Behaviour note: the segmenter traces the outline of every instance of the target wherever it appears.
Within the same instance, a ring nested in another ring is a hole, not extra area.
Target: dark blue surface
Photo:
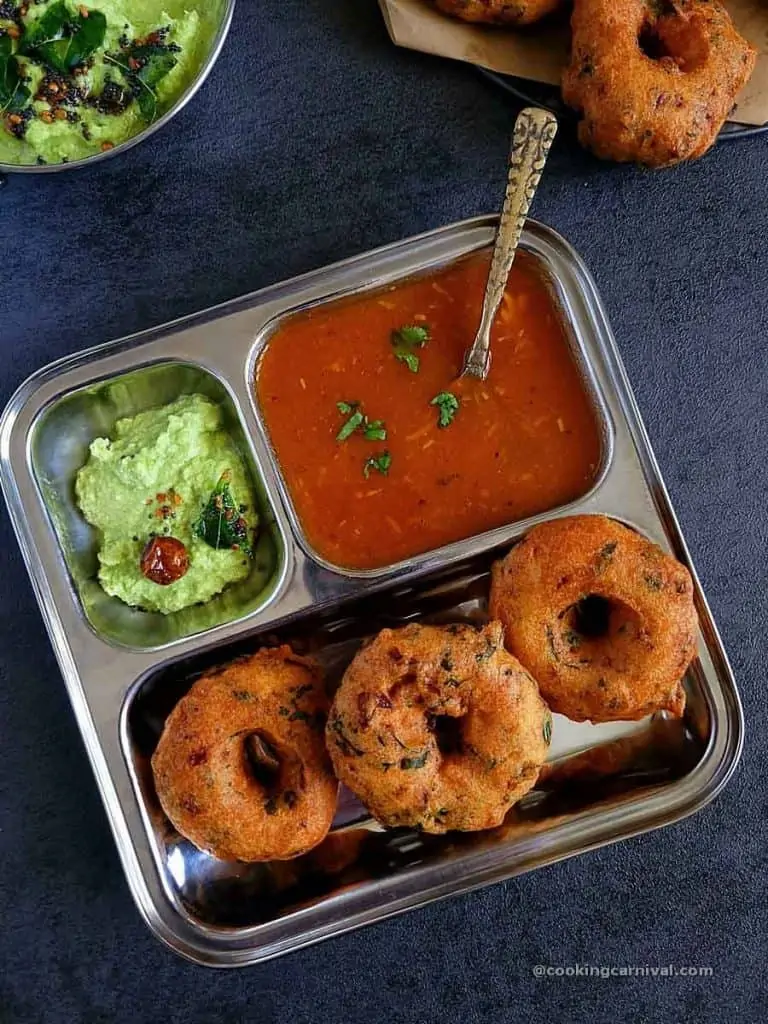
[[[768,461],[766,455],[768,216],[764,181],[768,140],[757,138],[721,146],[696,165],[658,174],[597,164],[566,138],[559,141],[535,204],[535,215],[564,234],[584,256],[602,291],[640,405],[741,688],[749,728],[742,766],[720,800],[679,825],[360,931],[262,967],[218,974],[180,961],[150,937],[132,904],[60,678],[5,514],[0,537],[0,895],[0,1020],[4,1022],[342,1022],[551,1022],[763,1021],[768,1000],[768,799],[766,791],[765,671]],[[170,126],[129,154],[85,172],[13,179],[0,195],[3,273],[0,277],[1,398],[33,371],[58,356],[195,310],[403,236],[499,207],[514,107],[470,69],[392,48],[373,0],[241,0],[227,47],[207,86]],[[533,979],[537,964],[704,965],[715,971],[710,979]]]

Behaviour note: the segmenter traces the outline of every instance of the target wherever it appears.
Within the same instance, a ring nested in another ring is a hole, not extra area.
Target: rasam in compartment
[[[591,490],[603,460],[603,440],[598,416],[561,316],[533,257],[522,253],[513,269],[493,331],[493,356],[488,381],[457,380],[464,351],[479,321],[489,257],[485,252],[381,290],[314,307],[278,323],[256,364],[256,397],[293,508],[309,548],[326,564],[352,570],[378,570],[447,545],[569,504]]]

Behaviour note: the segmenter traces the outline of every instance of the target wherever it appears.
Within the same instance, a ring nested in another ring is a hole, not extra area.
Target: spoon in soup
[[[485,381],[490,367],[490,333],[503,296],[527,214],[541,178],[548,154],[557,130],[557,120],[551,113],[543,109],[530,107],[522,110],[515,123],[509,159],[509,171],[504,203],[500,217],[484,299],[480,324],[475,339],[466,353],[460,377],[473,377]]]

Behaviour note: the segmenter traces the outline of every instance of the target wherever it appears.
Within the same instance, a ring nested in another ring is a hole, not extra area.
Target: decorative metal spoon
[[[541,178],[548,154],[557,130],[557,119],[548,111],[537,108],[525,108],[520,112],[515,123],[509,160],[509,175],[484,298],[481,320],[476,336],[466,355],[460,376],[486,379],[490,364],[490,332],[504,292],[527,214]]]

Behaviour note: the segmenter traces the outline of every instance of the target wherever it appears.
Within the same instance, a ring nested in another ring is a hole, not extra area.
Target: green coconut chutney
[[[99,580],[105,591],[132,606],[168,614],[210,599],[230,584],[247,577],[251,568],[250,550],[258,521],[252,484],[240,453],[224,428],[221,409],[203,395],[186,395],[169,405],[116,421],[113,438],[98,438],[91,443],[89,460],[76,476],[76,499],[86,519],[100,531]],[[173,537],[186,547],[189,567],[182,577],[163,586],[144,576],[141,556],[155,537]],[[231,534],[235,523],[241,526],[239,539]]]
[[[139,133],[171,107],[196,77],[209,52],[220,21],[222,3],[199,0],[99,0],[83,5],[69,0],[0,0],[0,163],[22,164],[71,162],[109,149]]]

